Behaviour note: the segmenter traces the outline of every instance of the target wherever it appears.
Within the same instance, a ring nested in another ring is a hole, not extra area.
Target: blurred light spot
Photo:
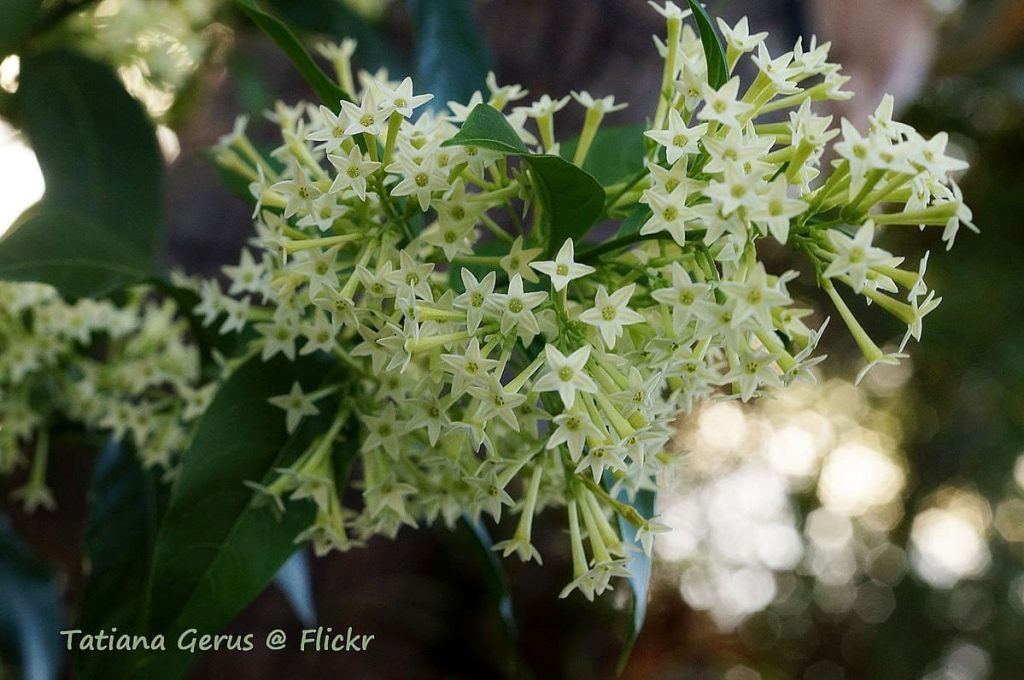
[[[828,548],[839,548],[845,546],[853,537],[852,524],[848,518],[823,508],[814,509],[808,516],[805,531],[810,539],[817,545]]]
[[[797,566],[803,556],[803,544],[800,536],[794,527],[781,523],[772,523],[759,528],[754,537],[757,554],[763,564],[774,570],[788,570]]]
[[[914,369],[912,360],[908,358],[895,365],[885,367],[886,370],[873,370],[869,372],[862,383],[864,387],[880,395],[889,396],[894,394],[904,387],[908,380],[912,377]]]
[[[740,665],[741,666],[735,666],[727,670],[723,676],[723,680],[761,680],[762,676],[759,672],[749,667]]]
[[[733,402],[718,402],[703,410],[699,418],[698,434],[705,444],[712,448],[720,450],[733,450],[740,447],[747,435],[747,426],[746,419],[740,407]]]
[[[990,564],[991,558],[986,539],[986,531],[990,517],[987,502],[976,494],[958,490],[947,490],[945,502],[924,511],[914,518],[911,531],[911,563],[920,577],[935,587],[944,588],[952,587],[961,579],[978,576],[984,573]]]
[[[880,624],[887,620],[895,609],[896,602],[891,588],[880,584],[867,583],[859,588],[853,607],[854,612],[867,624]]]
[[[45,188],[44,180],[34,152],[21,139],[16,131],[0,120],[0,236],[6,231],[22,212],[41,198]]]
[[[1017,612],[1024,614],[1024,571],[1013,578],[1009,585],[1007,597],[1010,604]]]
[[[1003,500],[997,507],[995,517],[995,526],[1000,535],[1009,542],[1024,542],[1024,500],[1018,498]]]
[[[985,627],[991,619],[994,609],[994,603],[992,597],[985,587],[974,584],[960,584],[949,597],[947,613],[948,619],[959,629],[965,631],[977,631]]]
[[[857,571],[857,563],[853,551],[847,546],[838,549],[818,548],[812,551],[807,565],[809,570],[816,578],[820,585],[829,586],[843,586],[851,582]]]
[[[769,459],[775,468],[789,477],[802,478],[808,478],[815,473],[820,456],[820,450],[813,434],[806,429],[798,425],[788,425],[772,433],[768,448]]]
[[[890,585],[895,585],[901,580],[905,573],[907,568],[905,551],[899,546],[888,542],[874,547],[866,554],[866,572],[875,580]]]
[[[1013,477],[1020,490],[1024,491],[1024,453],[1021,453],[1017,458],[1014,466]]]
[[[152,117],[158,118],[168,112],[175,100],[175,95],[173,91],[168,91],[157,88],[148,80],[142,68],[135,64],[119,68],[118,73],[128,92],[143,104]]]
[[[847,612],[852,608],[857,596],[857,588],[851,585],[834,585],[818,582],[814,589],[814,598],[819,607],[826,612],[838,614]]]
[[[166,163],[170,164],[180,155],[181,149],[179,139],[175,131],[170,128],[163,125],[159,125],[156,130],[156,135],[159,146]]]
[[[924,680],[983,680],[989,676],[992,670],[990,654],[975,644],[962,640],[955,640],[946,647],[940,667],[934,671],[924,676]]]
[[[929,4],[938,12],[946,14],[952,13],[959,9],[963,2],[963,0],[928,0]]]
[[[842,667],[835,663],[830,661],[819,661],[807,668],[803,676],[804,680],[844,680],[846,676]]]
[[[11,55],[0,61],[0,89],[9,93],[13,93],[17,91],[20,71],[20,58],[16,55]]]
[[[699,546],[702,521],[699,515],[700,511],[693,499],[682,499],[671,504],[667,508],[663,509],[661,521],[673,529],[660,535],[654,544],[655,550],[661,558],[670,561],[682,561],[696,554]]]
[[[829,454],[824,464],[818,486],[818,495],[823,504],[830,509],[843,514],[854,516],[863,514],[874,506],[881,505],[894,501],[903,489],[905,479],[903,469],[886,455],[864,444],[848,443],[840,446]]]

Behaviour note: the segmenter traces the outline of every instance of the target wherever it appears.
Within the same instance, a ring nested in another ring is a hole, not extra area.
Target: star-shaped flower
[[[635,284],[631,284],[610,294],[603,285],[599,286],[595,299],[595,306],[583,312],[579,317],[580,321],[597,327],[608,348],[613,349],[616,343],[617,338],[623,334],[623,326],[644,322],[644,316],[629,308],[628,303],[635,289]]]
[[[560,291],[566,288],[569,282],[575,279],[580,278],[594,272],[595,268],[587,265],[574,262],[574,246],[572,238],[568,238],[562,246],[553,261],[542,261],[528,264],[534,269],[549,276],[555,290]]]

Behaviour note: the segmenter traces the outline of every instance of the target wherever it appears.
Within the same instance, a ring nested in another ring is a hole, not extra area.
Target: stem
[[[627,248],[632,245],[638,242],[648,240],[673,240],[673,238],[668,232],[659,232],[645,235],[633,234],[617,238],[598,245],[580,252],[575,261],[583,263],[589,263],[604,254]]]

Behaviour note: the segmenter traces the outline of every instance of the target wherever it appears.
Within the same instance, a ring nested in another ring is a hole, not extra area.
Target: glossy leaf
[[[84,216],[70,210],[40,205],[23,215],[0,241],[0,279],[8,280],[45,282],[54,286],[68,297],[102,296],[128,283],[142,280],[152,274],[145,266],[149,256],[127,244],[115,233]]]
[[[145,595],[147,569],[156,537],[161,503],[165,488],[154,471],[144,471],[131,448],[112,441],[105,448],[97,460],[90,483],[89,502],[84,551],[88,567],[76,627],[86,631],[116,628],[123,630],[141,630],[144,624],[140,607]],[[84,678],[110,677],[123,660],[112,654],[83,652],[78,655],[78,672]]]
[[[718,89],[727,82],[729,78],[726,54],[719,36],[709,16],[699,0],[688,0],[689,6],[693,13],[694,19],[697,25],[707,64],[708,82],[713,88]]]
[[[479,104],[471,111],[459,132],[443,145],[471,145],[521,157],[530,171],[550,237],[548,249],[556,249],[568,238],[581,239],[603,212],[605,191],[593,176],[559,156],[530,153],[503,115],[488,104]]]
[[[291,437],[286,434],[282,410],[268,403],[268,397],[286,393],[295,379],[310,391],[320,384],[325,367],[315,354],[293,364],[279,357],[264,364],[257,356],[244,364],[221,386],[199,424],[193,443],[185,454],[157,540],[150,580],[148,622],[152,633],[190,627],[213,631],[225,625],[269,584],[282,565],[295,552],[294,539],[313,520],[313,505],[307,501],[293,504],[279,521],[268,508],[251,508],[252,493],[241,480],[267,481],[274,469],[286,465],[300,453],[331,414],[324,408],[320,417],[309,420]],[[147,663],[148,672],[154,672],[167,663],[166,659],[159,664]]]
[[[530,152],[502,113],[487,104],[478,104],[470,113],[457,133],[450,139],[445,141],[441,146],[465,145],[487,149],[506,154],[525,155]]]
[[[644,169],[645,154],[643,133],[647,128],[642,125],[625,125],[627,126],[603,127],[597,131],[582,168],[588,172],[601,184],[607,187],[627,180]],[[579,140],[577,135],[560,144],[559,155],[566,160],[573,159]]]
[[[485,81],[488,71],[493,70],[493,60],[483,38],[483,32],[474,19],[472,0],[407,0],[415,31],[415,81],[419,90],[433,93],[435,98],[430,104],[437,108],[452,100],[462,102],[467,101],[476,90],[485,90]]]
[[[337,0],[268,0],[268,5],[285,21],[297,30],[329,36],[336,41],[346,38],[351,38],[357,41],[355,57],[361,67],[373,72],[380,67],[386,67],[394,75],[410,72],[408,66],[396,46],[392,44],[387,35],[368,22],[344,3]]]
[[[524,157],[525,163],[530,167],[538,195],[544,210],[544,215],[549,227],[549,255],[558,249],[568,237],[576,241],[581,240],[601,215],[604,207],[605,191],[597,181],[585,171],[557,156],[551,155],[529,155]]]
[[[621,237],[638,234],[641,228],[651,215],[650,207],[644,206],[638,206],[622,223],[617,232],[616,237]]]
[[[14,100],[14,118],[28,136],[38,158],[47,186],[43,200],[24,214],[0,242],[0,278],[50,282],[68,296],[101,295],[151,275],[163,205],[163,165],[149,119],[108,67],[71,52],[53,51],[22,60],[21,84]]]
[[[351,100],[351,96],[335,83],[316,63],[289,26],[273,15],[261,9],[254,0],[236,0],[236,4],[242,12],[277,44],[293,63],[324,104],[337,112],[340,100]]]
[[[41,5],[41,0],[6,0],[3,4],[3,19],[0,23],[0,61],[6,56],[17,51],[19,46],[30,34]]]
[[[16,534],[5,516],[0,515],[0,653],[19,667],[23,680],[53,680],[57,678],[61,663],[63,644],[59,633],[63,619],[61,600],[53,575]]]
[[[124,247],[149,255],[155,251],[163,208],[163,164],[152,125],[139,103],[127,93],[115,73],[107,66],[71,52],[55,51],[24,59],[21,68],[21,84],[16,96],[16,120],[28,136],[39,161],[46,184],[43,204],[51,208],[64,208],[92,221],[121,241]]]

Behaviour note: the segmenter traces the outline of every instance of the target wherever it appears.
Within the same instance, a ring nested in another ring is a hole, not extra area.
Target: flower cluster
[[[803,255],[871,365],[899,357],[884,353],[862,328],[835,284],[881,307],[908,326],[907,337],[920,337],[921,319],[939,303],[923,281],[927,255],[911,270],[872,241],[883,225],[941,225],[948,244],[970,216],[950,175],[965,165],[946,155],[944,134],[928,140],[892,118],[892,100],[885,98],[862,136],[852,124],[814,113],[813,101],[845,98],[844,77],[816,41],[772,57],[761,34],[723,24],[729,72],[747,54],[758,71],[745,89],[738,75],[713,88],[702,43],[672,2],[657,8],[667,18],[667,41],[655,40],[665,59],[662,96],[650,130],[642,171],[606,189],[603,218],[625,220],[616,239],[553,242],[535,172],[482,144],[452,144],[453,137],[477,106],[492,106],[526,146],[540,154],[559,154],[552,118],[571,98],[518,103],[528,92],[488,77],[488,92],[440,108],[407,80],[391,82],[386,73],[350,75],[351,44],[330,48],[340,81],[357,95],[336,108],[280,105],[269,116],[281,129],[282,143],[267,159],[252,148],[241,123],[218,147],[221,165],[251,180],[257,232],[237,266],[225,268],[227,292],[215,280],[202,283],[200,312],[224,332],[253,329],[250,352],[269,357],[324,352],[333,355],[358,386],[363,508],[342,508],[328,455],[334,434],[322,439],[259,494],[279,508],[282,497],[313,498],[320,512],[307,533],[319,552],[346,548],[377,533],[391,537],[404,525],[518,513],[514,534],[495,548],[540,562],[531,534],[533,518],[545,506],[565,507],[574,572],[568,588],[592,597],[624,574],[630,547],[616,523],[630,524],[645,551],[662,525],[640,515],[630,503],[639,491],[651,488],[665,463],[674,418],[700,400],[716,397],[746,399],[811,376],[820,329],[810,328],[787,287],[797,272],[769,273],[758,257],[757,242],[769,238]],[[571,97],[587,112],[571,161],[582,167],[608,113],[623,107],[612,99],[574,92]],[[306,394],[299,385],[275,400],[293,429],[332,388]]]
[[[35,444],[28,484],[14,492],[29,512],[38,507],[52,509],[55,503],[45,481],[49,450],[49,428],[58,418],[71,420],[135,446],[143,465],[170,469],[177,456],[187,447],[192,435],[192,423],[205,411],[215,384],[199,387],[200,359],[197,349],[187,341],[187,324],[179,319],[173,302],[156,303],[146,297],[148,290],[131,291],[130,302],[119,307],[108,301],[80,300],[74,303],[64,302],[54,288],[39,283],[0,283],[0,474],[6,474],[24,463],[22,447]]]
[[[161,118],[175,102],[178,92],[184,87],[211,49],[214,17],[220,8],[223,0],[104,0],[95,6],[73,15],[62,28],[74,42],[96,57],[112,64],[118,71],[128,90],[144,104],[154,118]]]

